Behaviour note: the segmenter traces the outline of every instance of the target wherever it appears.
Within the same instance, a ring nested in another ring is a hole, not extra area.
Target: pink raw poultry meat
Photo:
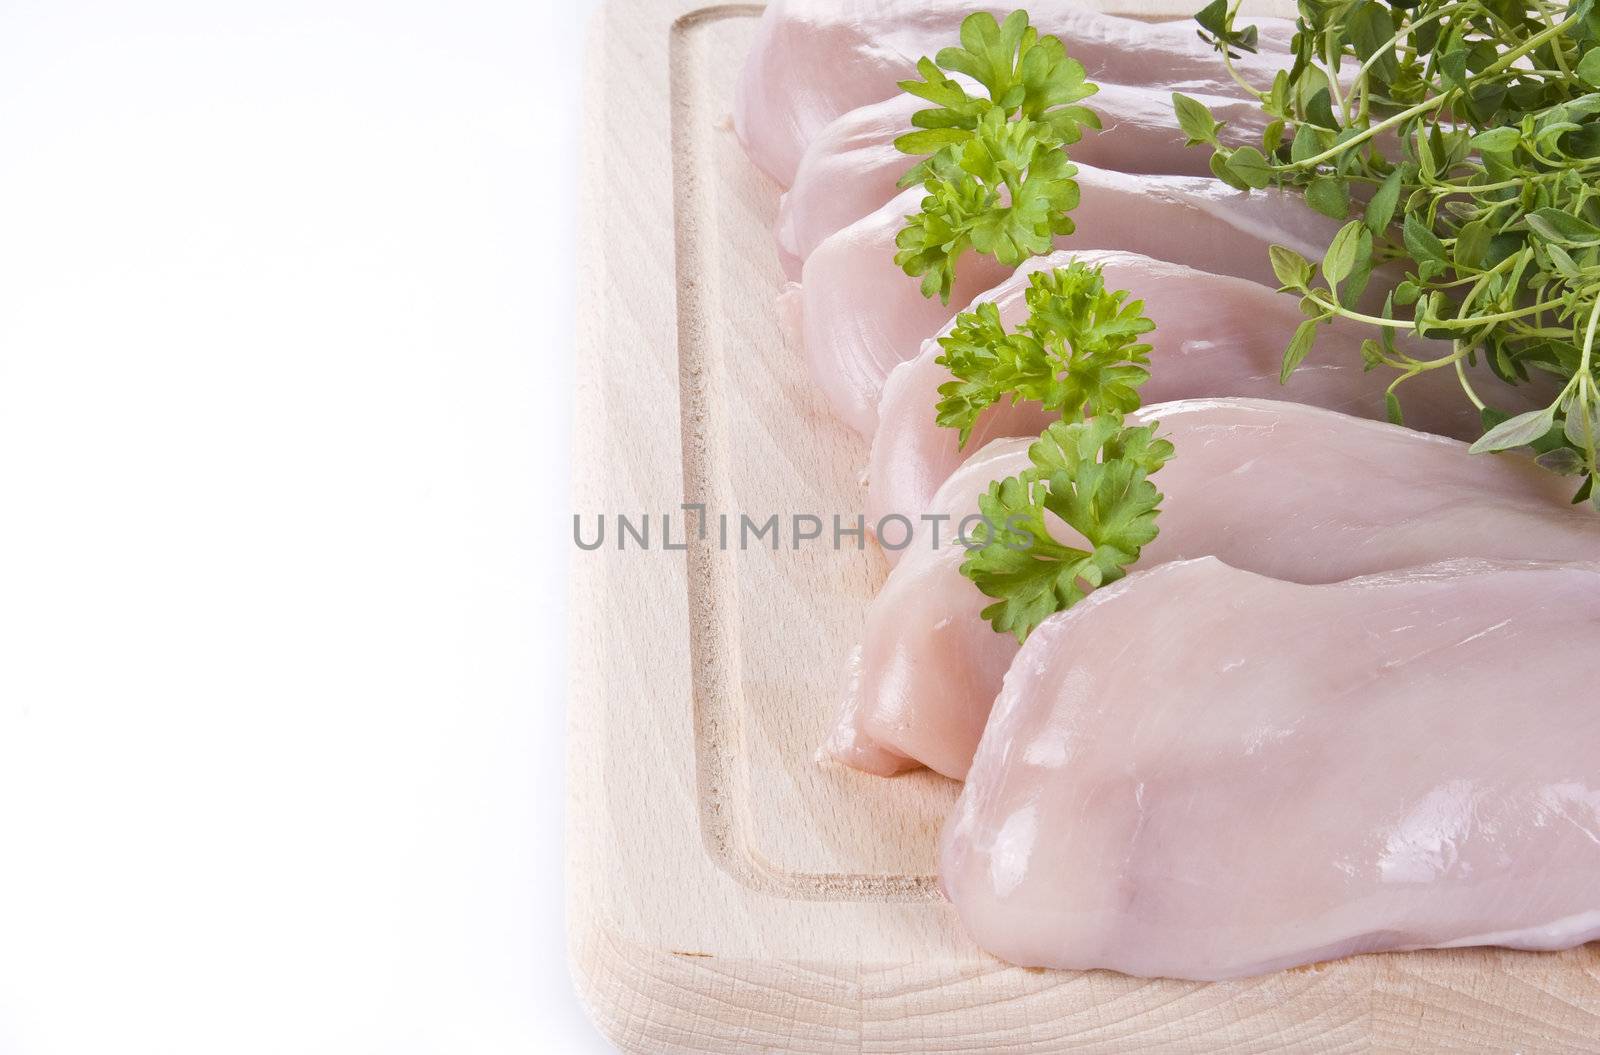
[[[798,278],[805,258],[829,236],[870,214],[900,193],[897,182],[917,160],[895,149],[893,140],[911,129],[911,115],[931,104],[905,93],[849,112],[823,128],[807,149],[790,190],[782,197],[775,232],[782,262],[790,278]],[[1175,118],[1170,91],[1103,82],[1100,92],[1083,101],[1102,118],[1103,131],[1085,130],[1084,138],[1066,149],[1075,162],[1132,173],[1208,175],[1211,150],[1185,146],[1186,139]],[[1198,97],[1225,126],[1221,135],[1230,144],[1259,140],[1266,118],[1255,103],[1220,96]]]
[[[868,217],[826,239],[806,260],[801,285],[783,295],[791,318],[797,313],[810,371],[837,414],[864,435],[871,435],[884,380],[895,366],[915,355],[960,308],[1013,273],[991,257],[968,251],[960,260],[950,306],[922,296],[919,285],[895,264],[895,238],[907,215],[919,211],[923,191],[907,190]],[[1268,254],[1271,244],[1283,245],[1319,260],[1341,224],[1311,210],[1297,193],[1277,191],[1239,192],[1212,178],[1126,174],[1083,165],[1077,176],[1082,203],[1071,215],[1077,231],[1056,241],[1058,250],[1119,249],[1276,286]],[[1386,280],[1374,279],[1370,289],[1375,292]]]
[[[1016,658],[942,842],[942,884],[978,945],[1015,964],[1206,980],[1236,978],[1357,953],[1477,945],[1551,951],[1600,938],[1600,712],[1592,697],[1591,651],[1600,629],[1600,570],[1592,565],[1517,565],[1459,562],[1321,586],[1294,585],[1204,559],[1165,565],[1099,591],[1082,605],[1045,621]]]
[[[1284,386],[1279,379],[1283,351],[1303,317],[1296,299],[1259,284],[1125,252],[1065,250],[1029,261],[1004,283],[977,299],[996,303],[1008,328],[1025,320],[1029,274],[1079,261],[1102,268],[1107,290],[1131,290],[1129,300],[1141,300],[1156,329],[1144,337],[1152,346],[1151,377],[1140,393],[1147,403],[1204,396],[1246,396],[1292,400],[1374,419],[1386,416],[1385,391],[1395,373],[1365,370],[1360,345],[1373,331],[1365,326],[1336,322],[1320,329],[1316,349]],[[940,385],[952,379],[948,370],[935,361],[944,349],[930,339],[917,357],[896,367],[884,387],[868,470],[868,519],[874,523],[895,512],[916,519],[963,458],[955,430],[937,425],[934,410]],[[1481,417],[1450,370],[1434,370],[1410,380],[1400,391],[1409,427],[1472,440],[1482,432]],[[1035,403],[998,404],[982,414],[965,451],[970,453],[997,436],[1036,436],[1053,419]],[[1503,412],[1514,413],[1547,405],[1554,394],[1546,384],[1506,386],[1481,365],[1467,371],[1477,393]],[[1408,350],[1423,359],[1449,355],[1449,346],[1407,340]]]
[[[839,115],[893,95],[899,81],[917,78],[916,61],[958,44],[963,18],[982,9],[1003,19],[1014,8],[954,0],[773,0],[765,9],[739,81],[734,114],[735,129],[754,163],[787,187],[810,140]],[[1198,38],[1192,20],[1154,24],[1097,13],[1069,0],[1037,0],[1027,6],[1033,27],[1061,38],[1069,56],[1083,64],[1091,79],[1162,87],[1166,90],[1240,96],[1243,92],[1228,76],[1220,57]],[[1294,29],[1286,19],[1248,19],[1261,28],[1262,55],[1244,55],[1235,63],[1252,82],[1269,87],[1283,60]]]
[[[1177,455],[1151,479],[1164,494],[1158,536],[1145,550],[1138,567],[1205,556],[1290,582],[1321,583],[1459,557],[1495,559],[1600,560],[1600,517],[1568,503],[1571,483],[1516,455],[1472,456],[1461,442],[1298,404],[1248,399],[1187,400],[1148,407],[1132,419],[1161,422],[1160,434],[1174,442]],[[958,571],[965,553],[957,544],[934,548],[925,530],[906,551],[872,604],[852,686],[828,751],[848,764],[884,775],[923,764],[956,779],[965,775],[1001,680],[1018,647],[1014,638],[994,632],[979,614],[991,601]],[[977,499],[990,483],[1026,468],[1028,439],[998,440],[977,453],[938,491],[929,513],[958,520],[977,512]],[[1058,524],[1060,541],[1073,545],[1075,533]]]

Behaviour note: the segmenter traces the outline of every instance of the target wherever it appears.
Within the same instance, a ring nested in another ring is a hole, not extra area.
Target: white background
[[[571,998],[560,916],[561,756],[573,233],[580,43],[590,3],[535,0],[143,0],[0,2],[0,1054],[490,1053],[605,1050]]]

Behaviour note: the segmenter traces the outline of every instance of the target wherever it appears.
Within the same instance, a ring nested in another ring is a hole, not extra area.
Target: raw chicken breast
[[[950,305],[922,296],[918,282],[895,265],[895,238],[908,215],[919,211],[924,191],[912,187],[869,216],[827,239],[806,259],[801,287],[784,293],[786,314],[797,312],[811,374],[838,415],[864,435],[871,435],[885,377],[896,365],[910,358],[964,306],[1013,272],[991,257],[968,251],[960,260]],[[1319,261],[1341,224],[1311,210],[1296,193],[1277,191],[1239,192],[1212,178],[1128,174],[1082,165],[1077,177],[1082,201],[1072,215],[1077,231],[1056,241],[1060,250],[1120,249],[1276,286],[1268,251],[1271,244],[1283,244]],[[1385,284],[1374,278],[1372,290]]]
[[[1011,668],[965,789],[942,836],[941,882],[969,931],[981,947],[1015,964],[1204,980],[1230,979],[1358,953],[1478,945],[1552,951],[1600,938],[1600,712],[1594,705],[1590,659],[1600,628],[1600,567],[1455,562],[1323,586],[1294,585],[1205,559],[1163,566],[1110,587],[1038,628]]]
[[[775,232],[783,265],[791,280],[798,278],[805,258],[828,237],[878,209],[899,193],[897,182],[917,160],[895,149],[893,140],[912,129],[911,115],[931,104],[903,92],[887,100],[846,113],[820,131],[803,156],[791,189],[782,197]],[[1105,83],[1099,92],[1083,102],[1101,115],[1102,131],[1086,130],[1083,140],[1066,148],[1075,162],[1132,173],[1209,175],[1210,148],[1185,147],[1186,139],[1175,119],[1170,91]],[[1258,104],[1221,96],[1205,96],[1200,98],[1225,125],[1222,135],[1229,143],[1259,142],[1266,119]]]
[[[924,765],[954,779],[964,777],[1003,677],[1018,649],[1014,638],[994,633],[979,614],[991,602],[958,571],[966,554],[958,539],[967,537],[977,521],[961,522],[978,512],[978,500],[993,480],[1003,479],[1027,464],[1028,439],[997,440],[978,451],[942,486],[868,610],[864,640],[849,658],[849,681],[838,719],[822,753],[863,772],[888,776]]]
[[[1516,455],[1473,456],[1457,441],[1292,403],[1247,399],[1187,400],[1148,407],[1132,418],[1158,422],[1177,454],[1152,480],[1164,494],[1158,538],[1145,548],[1139,567],[1212,555],[1240,568],[1294,582],[1322,583],[1460,557],[1508,560],[1600,560],[1600,520],[1586,508],[1569,505],[1571,483]],[[994,632],[979,614],[991,602],[958,572],[965,553],[959,545],[932,546],[930,520],[889,576],[869,610],[864,641],[843,713],[826,750],[848,764],[884,775],[921,764],[957,779],[965,775],[1002,677],[1018,648],[1014,638]],[[1026,468],[1028,439],[997,440],[976,454],[939,489],[927,516],[968,517],[990,483]],[[1058,539],[1073,542],[1075,533],[1057,524]]]
[[[1012,277],[977,299],[996,303],[1009,328],[1026,320],[1029,274],[1068,265],[1075,259],[1103,269],[1107,289],[1131,291],[1130,300],[1141,300],[1156,329],[1145,337],[1152,346],[1150,379],[1141,392],[1147,403],[1202,396],[1251,396],[1295,401],[1371,418],[1385,417],[1385,390],[1395,377],[1392,371],[1366,371],[1360,351],[1361,340],[1373,334],[1369,327],[1338,322],[1322,328],[1313,354],[1284,385],[1278,381],[1283,351],[1303,317],[1296,299],[1259,284],[1125,252],[1067,250],[1026,262]],[[936,360],[944,350],[930,339],[917,357],[894,368],[883,391],[869,465],[867,513],[870,523],[895,512],[916,519],[964,456],[955,431],[935,424],[938,388],[952,377]],[[1453,372],[1440,370],[1414,377],[1400,390],[1408,426],[1470,440],[1482,433],[1480,414],[1466,398]],[[997,436],[1037,436],[1053,418],[1033,403],[996,405],[981,416],[966,449],[968,454]],[[1509,414],[1546,405],[1555,394],[1548,385],[1507,386],[1482,367],[1467,371],[1478,393]],[[1428,359],[1449,354],[1448,346],[1409,340],[1412,353]]]
[[[738,84],[734,115],[735,129],[753,161],[782,185],[789,186],[810,139],[841,114],[893,95],[899,81],[917,78],[916,61],[959,43],[960,24],[967,15],[983,9],[1003,19],[1014,7],[970,4],[964,0],[771,0],[764,12]],[[1192,20],[1153,24],[1090,11],[1071,0],[1038,0],[1027,5],[1031,22],[1042,33],[1060,36],[1068,55],[1083,64],[1091,79],[1156,86],[1171,90],[1243,97],[1243,91],[1229,78],[1220,56],[1198,38]],[[1253,83],[1269,88],[1276,71],[1289,65],[1285,56],[1294,27],[1285,19],[1255,18],[1247,21],[1260,27],[1262,55],[1243,55],[1235,65]]]

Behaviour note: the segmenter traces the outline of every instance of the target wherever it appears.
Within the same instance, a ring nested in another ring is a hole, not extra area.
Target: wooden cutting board
[[[597,516],[650,514],[651,550],[617,548],[613,521],[603,549],[572,552],[573,612],[568,867],[570,948],[578,987],[600,1028],[627,1052],[930,1053],[1304,1051],[1600,1051],[1600,955],[1595,947],[1549,956],[1483,949],[1361,957],[1233,983],[1207,984],[1012,968],[975,949],[936,890],[933,845],[957,786],[925,772],[882,781],[814,759],[843,685],[845,659],[887,567],[873,550],[662,548],[660,515],[674,513],[673,544],[696,522],[680,505],[705,502],[710,514],[857,514],[867,445],[830,415],[782,338],[774,301],[783,281],[770,236],[779,189],[748,164],[730,127],[733,85],[761,8],[680,0],[615,0],[594,25],[587,83],[574,509],[592,541]],[[1110,9],[1150,16],[1187,15],[1168,0],[1124,0]]]

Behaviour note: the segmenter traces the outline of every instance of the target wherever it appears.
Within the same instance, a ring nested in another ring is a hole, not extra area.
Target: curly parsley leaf
[[[900,152],[916,156],[931,155],[948,146],[959,145],[970,139],[983,115],[995,105],[989,100],[970,96],[960,83],[949,77],[930,59],[922,58],[917,65],[923,81],[900,81],[900,87],[911,94],[937,104],[934,108],[917,111],[911,120],[916,130],[899,136],[893,143]],[[918,184],[925,178],[928,162],[924,161],[901,177],[898,185],[904,188]]]
[[[1128,291],[1107,291],[1102,269],[1075,261],[1066,267],[1032,273],[1025,297],[1030,316],[1014,333],[1008,333],[994,304],[986,303],[958,316],[952,333],[939,340],[944,353],[936,361],[950,369],[954,379],[940,386],[936,420],[942,426],[960,429],[960,446],[965,447],[979,414],[1001,400],[1036,402],[1067,417],[1134,410],[1140,405],[1138,389],[1148,378],[1148,357],[1152,347],[1139,340],[1155,326],[1143,313],[1143,301],[1127,301]]]
[[[984,11],[965,18],[961,28],[962,47],[941,49],[935,59],[921,58],[917,68],[922,80],[902,81],[900,88],[935,105],[912,115],[914,131],[897,138],[895,147],[910,155],[928,155],[971,139],[984,116],[993,109],[1001,110],[1007,120],[1018,117],[1042,125],[1062,146],[1078,142],[1085,127],[1099,129],[1100,121],[1092,110],[1076,104],[1097,92],[1099,87],[1088,81],[1082,64],[1068,57],[1060,38],[1038,35],[1024,11],[1015,11],[1001,23]],[[987,92],[987,97],[974,97],[962,84],[946,74],[946,70],[967,75]],[[899,182],[902,187],[917,185],[925,180],[929,163],[925,161],[908,172]]]
[[[1067,213],[1079,203],[1076,169],[1047,130],[1029,120],[1007,121],[1000,110],[991,110],[981,121],[974,136],[959,148],[942,150],[930,160],[921,212],[907,217],[907,226],[898,233],[896,262],[907,274],[922,278],[923,293],[948,304],[959,260],[968,247],[992,256],[1011,269],[1030,257],[1050,251],[1057,236],[1069,234],[1076,228]]]
[[[1078,205],[1076,170],[1062,149],[1080,139],[1085,128],[1099,128],[1098,116],[1078,103],[1098,90],[1057,37],[1039,35],[1022,10],[1000,22],[983,11],[967,17],[961,26],[961,46],[944,49],[917,64],[921,79],[901,82],[903,90],[934,105],[913,115],[914,130],[896,140],[896,148],[910,155],[926,156],[900,179],[901,187],[924,185],[928,193],[897,239],[897,263],[910,275],[921,278],[923,294],[948,303],[958,262],[967,249],[992,256],[1008,268],[1051,249],[1054,238],[1074,230],[1065,214]],[[988,97],[977,97],[951,72],[978,84]]]
[[[1157,424],[1126,426],[1120,415],[1106,414],[1086,421],[1053,423],[1029,451],[1032,465],[1017,476],[993,483],[979,502],[985,524],[960,570],[986,595],[997,600],[982,612],[997,632],[1011,633],[1021,642],[1046,618],[1077,603],[1096,587],[1121,579],[1156,534],[1162,496],[1148,478],[1174,456],[1173,445],[1155,435]],[[1061,524],[1080,536],[1071,545],[1056,538]]]

